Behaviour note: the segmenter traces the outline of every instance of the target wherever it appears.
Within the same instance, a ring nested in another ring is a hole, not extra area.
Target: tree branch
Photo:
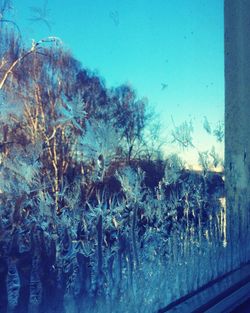
[[[32,47],[22,55],[13,62],[5,73],[3,77],[0,82],[0,90],[2,89],[8,77],[12,72],[16,66],[20,63],[27,57],[31,54],[37,52],[37,49],[41,44],[46,43],[58,42],[59,40],[58,38],[54,37],[48,37],[48,38],[40,40],[40,41],[32,43]]]

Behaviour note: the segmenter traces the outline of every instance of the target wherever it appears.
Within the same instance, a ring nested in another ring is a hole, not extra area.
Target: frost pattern
[[[17,306],[19,298],[20,284],[20,279],[16,265],[13,261],[10,261],[10,263],[8,267],[8,271],[6,283],[7,283],[7,288],[8,302],[11,308],[13,308]]]
[[[7,312],[52,313],[142,313],[152,313],[244,263],[250,260],[249,232],[234,242],[228,233],[223,176],[211,171],[211,165],[219,166],[221,161],[213,148],[209,151],[199,151],[200,172],[188,170],[177,155],[164,156],[150,146],[159,147],[157,124],[147,129],[146,99],[139,99],[131,86],[123,85],[116,88],[106,88],[102,79],[79,64],[74,58],[59,45],[48,48],[42,47],[44,43],[59,42],[55,36],[32,43],[31,48],[25,48],[15,34],[1,27],[0,56],[1,77],[0,116],[0,249],[1,275],[5,294],[1,298],[8,302]],[[171,134],[173,141],[183,148],[195,148],[193,142],[193,126],[191,121],[177,125]],[[203,125],[207,133],[222,141],[224,136],[222,122],[213,129],[205,117]],[[235,230],[242,223],[248,227],[250,222],[235,218]],[[9,1],[4,1],[1,13],[6,13]],[[44,15],[41,10],[32,10],[39,15]]]
[[[31,305],[32,306],[36,306],[40,304],[42,299],[42,284],[40,279],[39,270],[39,258],[36,256],[34,256],[32,262],[32,268],[30,278],[30,295],[29,302]]]

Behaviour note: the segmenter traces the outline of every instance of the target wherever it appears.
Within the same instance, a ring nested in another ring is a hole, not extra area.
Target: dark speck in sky
[[[162,83],[161,84],[162,87],[161,90],[165,90],[168,86],[168,84]]]

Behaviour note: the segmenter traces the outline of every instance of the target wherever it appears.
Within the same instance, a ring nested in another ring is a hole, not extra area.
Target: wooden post
[[[240,266],[240,263],[248,262],[250,255],[249,243],[250,235],[250,216],[249,212],[250,208],[250,0],[224,0],[225,26],[225,168],[226,190],[227,212],[227,223],[229,244],[232,246],[232,267]]]

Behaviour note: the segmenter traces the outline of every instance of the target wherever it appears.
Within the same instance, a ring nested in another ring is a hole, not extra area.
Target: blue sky
[[[51,32],[43,22],[32,23],[27,19],[33,15],[30,7],[43,7],[45,1],[17,0],[14,3],[14,16],[21,28],[27,41],[53,35],[60,37],[76,58],[81,61],[82,65],[98,72],[106,82],[107,86],[115,86],[125,82],[131,84],[136,89],[139,96],[148,98],[150,104],[160,116],[164,134],[168,135],[173,127],[171,115],[177,125],[188,118],[193,120],[195,131],[195,143],[201,151],[214,144],[222,156],[223,147],[218,145],[202,131],[202,120],[205,115],[213,126],[220,120],[224,120],[224,71],[223,38],[224,34],[223,23],[223,0],[105,0],[74,0],[70,1],[60,0],[48,0],[49,18],[51,25]],[[194,155],[190,151],[186,158],[193,159]],[[169,144],[169,151],[176,148]],[[162,90],[162,83],[167,87]]]

